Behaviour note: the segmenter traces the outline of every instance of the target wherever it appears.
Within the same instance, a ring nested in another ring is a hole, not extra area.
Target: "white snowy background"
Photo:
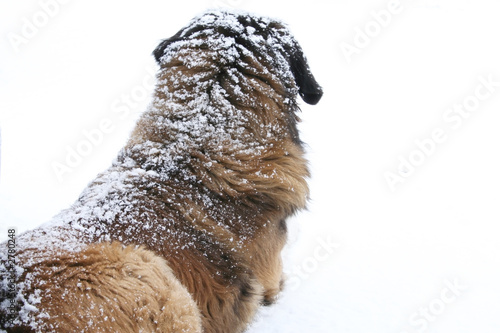
[[[317,80],[322,84],[325,94],[318,106],[302,105],[301,138],[306,142],[312,172],[310,209],[290,221],[290,243],[283,254],[290,283],[277,305],[262,310],[249,332],[313,332],[366,333],[463,332],[498,333],[500,305],[500,130],[500,2],[491,0],[273,1],[252,0],[146,1],[0,0],[0,125],[1,131],[0,240],[7,239],[7,228],[16,227],[18,233],[41,224],[74,201],[87,183],[99,172],[107,167],[127,138],[137,116],[146,107],[151,91],[152,75],[157,67],[150,54],[160,40],[171,36],[204,9],[219,6],[233,7],[277,18],[287,22],[304,49]],[[385,176],[390,172],[398,181],[392,189]],[[413,161],[413,165],[401,166],[401,159]]]

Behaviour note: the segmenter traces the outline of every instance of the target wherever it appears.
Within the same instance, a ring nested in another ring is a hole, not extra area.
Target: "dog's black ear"
[[[165,51],[166,48],[171,44],[182,39],[181,35],[182,31],[182,30],[178,32],[178,33],[171,37],[162,41],[156,48],[152,53],[156,60],[158,64],[160,64],[162,56],[164,55]]]
[[[290,64],[291,70],[294,76],[296,83],[299,88],[299,94],[306,103],[313,105],[317,104],[321,98],[323,94],[322,87],[318,84],[310,70],[309,66],[300,46],[296,45],[291,52],[290,57]]]
[[[172,38],[168,38],[168,39],[163,40],[155,49],[152,53],[156,60],[159,65],[160,63],[161,58],[164,54],[165,50],[168,46],[169,45],[177,39]]]

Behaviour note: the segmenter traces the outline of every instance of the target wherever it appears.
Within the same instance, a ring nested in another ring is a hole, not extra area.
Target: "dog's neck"
[[[290,124],[296,122],[286,117],[296,117],[290,109],[296,108],[295,99],[278,87],[271,87],[271,78],[265,79],[242,75],[236,71],[222,70],[215,66],[203,67],[203,71],[196,70],[197,74],[185,75],[194,69],[179,65],[163,67],[158,76],[158,84],[152,104],[139,120],[130,140],[117,159],[116,164],[130,168],[137,168],[156,173],[163,180],[178,178],[192,182],[201,182],[212,191],[231,198],[249,198],[264,202],[282,203],[281,209],[291,212],[304,207],[308,194],[306,179],[308,172],[302,149],[290,129]]]

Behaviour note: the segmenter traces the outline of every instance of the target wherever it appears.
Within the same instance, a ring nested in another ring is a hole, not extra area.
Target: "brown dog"
[[[312,75],[300,47],[283,24],[269,19],[222,11],[211,11],[197,18],[171,38],[163,41],[153,53],[160,66],[153,102],[140,119],[128,142],[110,168],[91,182],[74,205],[57,216],[49,223],[19,236],[16,241],[17,251],[14,260],[8,260],[7,243],[0,250],[2,286],[0,326],[8,332],[203,332],[210,333],[243,332],[259,305],[272,303],[282,285],[281,251],[286,239],[286,218],[305,206],[308,195],[307,179],[308,171],[297,129],[297,92],[308,104],[316,104],[323,93]]]

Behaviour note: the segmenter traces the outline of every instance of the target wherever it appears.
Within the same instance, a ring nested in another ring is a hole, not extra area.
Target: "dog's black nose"
[[[318,91],[312,92],[305,92],[299,91],[299,93],[303,100],[307,103],[311,105],[316,105],[320,100],[322,98],[323,92],[321,89],[318,89]]]

